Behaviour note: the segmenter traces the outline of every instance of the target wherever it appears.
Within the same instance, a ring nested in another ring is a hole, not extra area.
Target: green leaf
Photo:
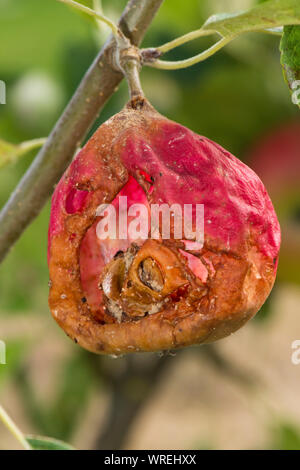
[[[293,424],[289,422],[281,422],[276,429],[273,430],[273,449],[280,450],[300,450],[300,429]]]
[[[220,34],[225,37],[235,36],[245,32],[268,30],[286,25],[300,24],[300,4],[299,0],[270,0],[253,8],[250,10],[242,12],[236,12],[232,14],[222,14],[214,15],[207,20],[202,29],[207,30],[212,30]]]
[[[37,436],[27,435],[25,437],[28,443],[29,443],[33,450],[75,450],[75,448],[69,444],[64,442],[60,440],[55,439],[41,436]]]
[[[1,139],[0,140],[0,169],[7,164],[13,162],[20,157],[26,154],[32,150],[42,146],[45,142],[46,139],[40,138],[42,139],[37,139],[20,143],[21,144],[12,144]]]
[[[281,54],[281,62],[285,79],[288,85],[292,95],[292,101],[300,107],[300,26],[286,26],[284,29],[284,33],[281,42],[280,46]]]
[[[280,27],[288,25],[300,25],[300,4],[299,0],[270,0],[247,11],[221,14],[214,15],[209,18],[200,29],[193,31],[162,45],[155,49],[160,53],[164,53],[196,38],[206,36],[217,33],[222,38],[206,50],[188,59],[176,61],[165,61],[148,59],[145,53],[144,61],[146,64],[156,68],[172,70],[189,67],[208,58],[241,34],[255,31],[266,32],[274,34],[281,34]]]

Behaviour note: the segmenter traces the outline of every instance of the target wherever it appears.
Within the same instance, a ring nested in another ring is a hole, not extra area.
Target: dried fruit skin
[[[257,312],[266,299],[275,281],[280,240],[280,228],[271,202],[262,183],[253,171],[215,143],[160,115],[144,100],[137,105],[130,103],[119,113],[101,126],[74,160],[60,181],[53,195],[49,233],[49,265],[51,285],[49,303],[54,318],[70,337],[88,350],[98,353],[120,354],[138,351],[155,351],[214,341],[228,335],[239,328]],[[148,208],[152,203],[205,204],[204,246],[200,250],[189,241],[149,239],[145,241],[111,240],[99,241],[96,230],[99,218],[95,212],[101,203],[113,203],[120,211],[118,195],[127,195],[130,202],[141,202]]]
[[[262,179],[270,195],[275,206],[278,217],[282,227],[284,227],[280,253],[280,266],[277,275],[277,279],[284,282],[300,284],[300,273],[299,269],[300,259],[300,168],[300,120],[297,118],[279,125],[265,133],[255,142],[246,156],[250,166]]]

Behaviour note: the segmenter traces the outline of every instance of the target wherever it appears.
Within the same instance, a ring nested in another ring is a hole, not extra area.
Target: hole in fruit
[[[154,259],[148,257],[140,263],[138,271],[139,277],[142,283],[144,284],[152,290],[156,292],[162,291],[164,284],[164,280],[162,274],[158,265]]]
[[[99,287],[99,281],[106,266],[112,261],[114,257],[117,259],[123,256],[133,242],[140,244],[144,242],[137,239],[132,238],[128,235],[127,239],[114,238],[108,238],[104,240],[100,240],[97,235],[97,226],[101,217],[97,217],[93,225],[87,231],[82,241],[80,251],[80,264],[81,284],[88,303],[93,312],[97,312],[103,300],[103,293]],[[112,203],[116,210],[117,230],[117,236],[119,232],[118,224],[120,219],[120,196],[126,196],[128,209],[133,204],[137,203],[145,205],[150,213],[150,210],[146,195],[143,189],[134,178],[130,176],[128,181],[113,201]],[[127,214],[128,224],[133,218]],[[99,200],[99,205],[103,202]]]

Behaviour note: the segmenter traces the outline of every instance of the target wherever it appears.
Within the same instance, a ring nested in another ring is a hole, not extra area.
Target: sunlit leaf
[[[273,431],[274,438],[273,439],[273,448],[277,450],[300,450],[300,429],[288,422],[283,422],[279,424],[277,429]]]
[[[222,38],[209,48],[194,56],[184,60],[178,61],[165,61],[148,59],[145,53],[146,58],[145,63],[150,64],[152,67],[171,70],[189,67],[208,58],[241,34],[251,32],[266,32],[281,35],[280,27],[288,25],[300,25],[300,4],[299,0],[271,0],[246,11],[239,11],[232,13],[219,13],[212,16],[207,20],[201,28],[186,34],[157,48],[157,52],[164,53],[196,38],[216,34]]]
[[[69,444],[62,441],[51,438],[39,436],[35,436],[27,435],[25,437],[28,443],[29,443],[33,450],[75,450],[75,448]]]
[[[219,14],[211,16],[206,22],[202,29],[212,30],[226,37],[238,35],[242,33],[277,28],[286,25],[300,24],[300,4],[299,0],[270,0],[247,11],[228,14]]]

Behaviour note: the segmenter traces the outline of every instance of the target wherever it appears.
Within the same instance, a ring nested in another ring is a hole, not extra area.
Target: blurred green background
[[[166,71],[144,68],[141,75],[144,90],[152,104],[164,115],[216,141],[258,171],[272,197],[282,225],[283,243],[277,283],[271,296],[255,320],[240,332],[216,345],[190,349],[171,355],[142,355],[118,359],[96,357],[71,344],[51,319],[47,303],[48,283],[46,251],[49,204],[22,236],[0,268],[0,338],[7,343],[7,365],[0,365],[0,400],[24,431],[65,439],[80,448],[259,448],[300,449],[300,367],[291,363],[291,342],[300,338],[300,273],[300,169],[295,162],[300,160],[300,111],[292,102],[281,72],[278,37],[264,34],[247,34],[204,62],[186,70]],[[98,30],[92,21],[53,0],[0,0],[0,78],[7,84],[7,105],[0,105],[0,138],[14,143],[47,136],[109,33],[105,26]],[[165,0],[142,45],[156,46],[199,27],[212,13],[241,10],[257,3],[253,0]],[[0,170],[0,205],[4,204],[35,156],[34,151]],[[123,83],[104,109],[90,133],[101,123],[121,109],[128,99],[127,85]],[[202,38],[169,53],[167,57],[181,59],[197,53],[211,44],[211,39]],[[108,0],[102,2],[106,15],[116,20],[127,3],[123,0]],[[0,425],[0,448],[15,448],[16,444]],[[277,145],[274,159],[266,158],[267,164],[260,164],[279,137],[281,145]],[[292,146],[282,143],[290,127],[294,129]],[[274,183],[269,165],[279,169],[280,178]],[[258,150],[264,141],[264,152]]]

